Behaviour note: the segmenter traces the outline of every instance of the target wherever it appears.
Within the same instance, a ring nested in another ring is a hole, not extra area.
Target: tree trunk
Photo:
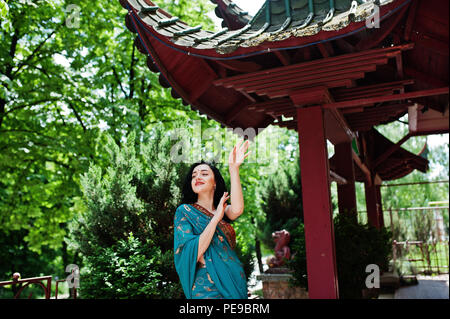
[[[260,273],[263,273],[264,271],[262,261],[262,255],[261,251],[260,242],[257,238],[255,241],[255,246],[256,254],[258,262],[258,265]]]

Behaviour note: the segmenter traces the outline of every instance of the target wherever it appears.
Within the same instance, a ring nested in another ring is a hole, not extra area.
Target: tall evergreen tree
[[[81,273],[81,292],[83,297],[107,298],[178,298],[183,296],[173,262],[173,216],[180,199],[181,178],[187,169],[185,164],[174,164],[170,159],[170,141],[166,139],[163,127],[159,127],[153,131],[150,143],[140,145],[140,154],[136,153],[135,133],[131,133],[120,148],[108,134],[105,148],[108,154],[109,165],[104,173],[98,165],[93,165],[81,179],[86,208],[85,212],[76,218],[72,226],[73,244],[75,249],[79,249],[83,257],[83,269]]]
[[[262,236],[263,243],[268,247],[273,247],[274,245],[271,235],[274,231],[285,229],[293,233],[299,224],[303,222],[303,216],[300,169],[299,160],[286,166],[281,166],[277,174],[271,175],[265,182],[265,186],[262,190],[262,199],[261,206],[266,216],[266,220]]]

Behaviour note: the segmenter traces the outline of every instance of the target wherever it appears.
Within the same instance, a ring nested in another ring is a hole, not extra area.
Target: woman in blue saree
[[[247,299],[247,291],[246,278],[242,265],[235,252],[236,238],[234,230],[230,223],[243,213],[244,205],[239,175],[239,167],[250,152],[244,154],[248,148],[248,141],[242,144],[238,143],[231,152],[229,158],[229,167],[231,186],[231,195],[227,194],[225,183],[218,169],[211,164],[202,161],[192,165],[188,173],[183,189],[183,203],[177,208],[174,219],[174,257],[175,267],[180,279],[183,290],[187,299]],[[226,201],[231,197],[231,204],[227,205]]]

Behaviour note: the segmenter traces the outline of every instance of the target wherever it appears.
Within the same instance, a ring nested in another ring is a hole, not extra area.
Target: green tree
[[[175,164],[169,160],[171,143],[166,139],[163,127],[159,127],[153,133],[151,143],[142,145],[140,154],[136,152],[135,133],[130,133],[127,140],[119,147],[110,136],[106,135],[107,141],[105,145],[110,164],[104,172],[98,165],[93,165],[82,178],[83,191],[86,211],[78,216],[72,225],[73,247],[80,250],[83,257],[83,266],[81,274],[81,295],[86,298],[181,298],[182,292],[173,262],[173,215],[180,200],[181,179],[187,169],[185,164]]]
[[[7,4],[4,0],[0,0],[0,16],[1,18],[5,18],[7,16],[9,9],[8,5]]]
[[[274,248],[274,243],[271,234],[275,231],[285,229],[292,233],[298,227],[299,223],[303,223],[303,214],[300,169],[299,160],[289,166],[281,166],[276,174],[269,177],[265,182],[265,186],[262,192],[262,209],[266,215],[266,219],[261,236],[263,243],[269,248]]]
[[[159,84],[158,75],[149,71],[146,65],[146,57],[138,52],[134,43],[134,35],[125,28],[124,16],[126,12],[117,1],[17,0],[6,3],[2,0],[0,4],[1,25],[0,38],[0,161],[0,222],[5,232],[25,230],[24,237],[27,249],[40,253],[44,246],[62,251],[60,255],[69,258],[71,254],[66,251],[64,239],[67,233],[67,223],[78,210],[77,201],[80,197],[80,175],[87,170],[90,161],[106,168],[108,156],[100,146],[102,131],[108,131],[118,145],[130,131],[137,131],[141,141],[145,140],[148,131],[157,123],[164,122],[169,128],[174,126],[173,120],[199,119],[198,114],[171,97],[169,89],[165,89]],[[179,12],[179,18],[196,20],[206,24],[213,24],[206,15],[194,10]],[[180,1],[184,7],[194,8],[198,6],[207,10],[206,0]],[[8,249],[17,250],[17,246]]]

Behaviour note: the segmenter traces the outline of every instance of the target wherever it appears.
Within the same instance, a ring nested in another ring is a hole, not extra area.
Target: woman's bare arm
[[[231,202],[230,207],[225,211],[229,219],[234,220],[242,214],[244,210],[244,202],[241,183],[240,181],[239,170],[240,165],[242,164],[245,158],[249,156],[250,150],[246,155],[245,153],[249,146],[249,142],[247,139],[241,146],[241,142],[238,142],[234,147],[229,156],[229,166],[231,189]]]
[[[214,215],[208,225],[201,234],[199,239],[197,259],[197,262],[202,259],[204,253],[205,253],[209,246],[216,230],[217,225],[223,217],[225,210],[227,206],[226,201],[229,197],[227,192],[225,192],[221,199],[217,208]]]
[[[229,170],[230,174],[230,182],[231,186],[230,197],[230,202],[231,200],[230,206],[226,211],[227,216],[230,220],[234,220],[242,214],[244,210],[244,202],[241,183],[239,173],[239,168],[232,167],[231,166]]]
[[[216,230],[217,225],[220,221],[217,217],[213,217],[208,225],[205,229],[201,234],[199,240],[197,259],[197,262],[202,259],[203,255],[209,246]]]

